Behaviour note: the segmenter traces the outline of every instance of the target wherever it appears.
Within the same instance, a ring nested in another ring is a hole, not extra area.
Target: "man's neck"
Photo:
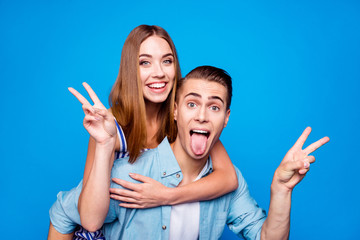
[[[197,178],[201,171],[204,167],[208,158],[208,155],[205,157],[201,159],[194,159],[187,154],[184,150],[180,142],[177,137],[177,139],[174,143],[170,144],[176,159],[180,167],[183,174],[183,179],[179,186],[182,185],[188,184],[192,182]]]

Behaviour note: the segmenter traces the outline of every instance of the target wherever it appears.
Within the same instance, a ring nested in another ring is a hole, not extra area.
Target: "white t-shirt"
[[[185,203],[172,206],[171,210],[170,229],[170,233],[169,240],[194,240],[198,239],[199,235],[199,230],[200,208],[200,202],[193,202],[191,203]],[[208,160],[204,167],[198,176],[194,181],[199,180],[203,176],[205,172],[208,167]]]

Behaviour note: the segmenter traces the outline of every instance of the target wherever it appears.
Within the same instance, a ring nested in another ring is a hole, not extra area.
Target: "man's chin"
[[[192,150],[191,153],[191,157],[196,160],[201,160],[205,158],[207,159],[209,155],[209,149],[207,148],[204,152],[200,154],[195,154]]]

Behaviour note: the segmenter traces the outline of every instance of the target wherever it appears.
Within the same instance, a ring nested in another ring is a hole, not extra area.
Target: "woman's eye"
[[[168,64],[172,64],[174,62],[170,59],[168,59],[163,61],[165,62],[163,63]]]
[[[140,61],[140,63],[138,64],[143,65],[149,65],[151,63],[148,61]]]
[[[197,105],[196,104],[192,102],[191,102],[187,104],[189,106],[187,107],[193,108]]]

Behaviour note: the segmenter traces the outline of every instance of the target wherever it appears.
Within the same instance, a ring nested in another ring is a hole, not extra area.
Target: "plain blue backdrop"
[[[273,173],[287,151],[293,144],[306,126],[314,128],[306,144],[328,135],[332,141],[315,153],[317,160],[304,180],[294,189],[291,219],[291,239],[354,239],[358,237],[360,206],[359,186],[360,83],[360,5],[358,1],[217,1],[108,1],[16,1],[0,0],[0,90],[1,114],[0,127],[1,145],[0,203],[2,238],[27,239],[46,239],[49,222],[48,211],[60,190],[68,190],[77,184],[82,177],[87,150],[88,134],[82,125],[83,113],[79,102],[68,92],[67,87],[71,86],[85,93],[80,83],[87,81],[105,104],[117,75],[122,46],[128,33],[139,24],[154,24],[164,27],[172,37],[177,47],[183,74],[200,65],[212,65],[226,69],[233,77],[234,92],[230,121],[221,138],[235,165],[239,167],[249,184],[251,193],[262,207],[268,209],[269,189]],[[236,239],[230,231],[226,229],[222,239]]]

